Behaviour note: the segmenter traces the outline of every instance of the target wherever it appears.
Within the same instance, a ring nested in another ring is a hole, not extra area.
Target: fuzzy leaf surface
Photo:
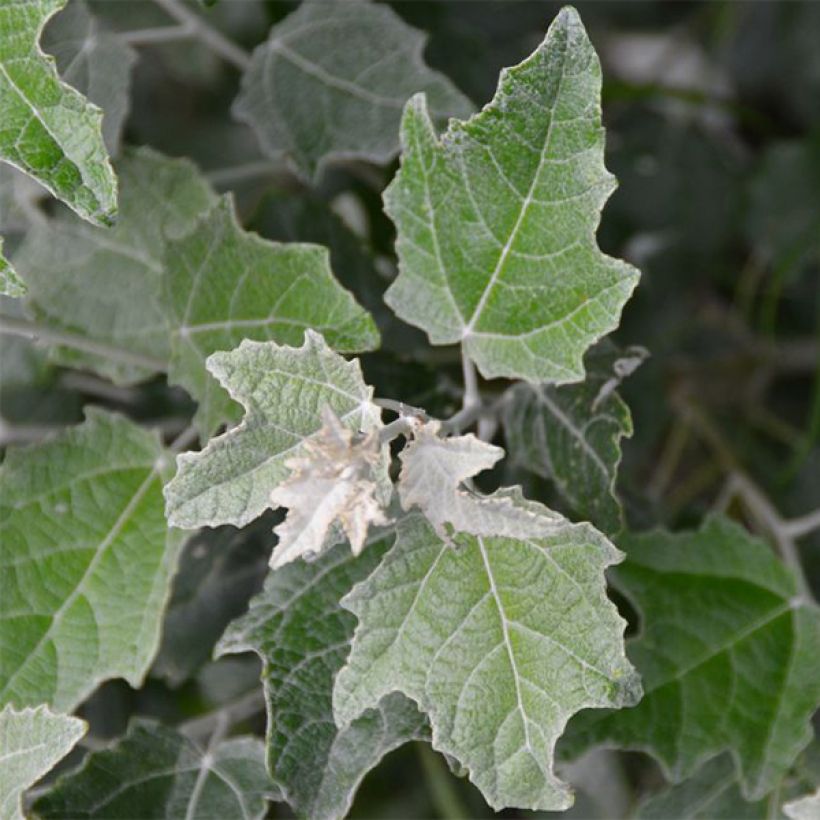
[[[764,543],[724,518],[710,516],[699,530],[672,534],[662,531],[627,536],[620,541],[628,556],[623,566],[612,572],[614,582],[641,614],[642,635],[629,644],[629,656],[643,677],[645,696],[636,708],[609,714],[581,716],[573,727],[574,742],[612,744],[649,752],[660,762],[668,779],[676,783],[690,776],[706,761],[725,750],[732,753],[745,799],[759,800],[776,786],[812,737],[810,719],[820,702],[820,612],[799,597],[793,576]]]
[[[783,807],[783,813],[791,820],[816,820],[820,815],[820,788],[815,793],[786,803]]]
[[[171,525],[189,529],[226,524],[244,526],[271,506],[270,492],[291,474],[286,461],[301,455],[306,440],[322,427],[322,410],[326,406],[353,430],[367,433],[381,426],[380,410],[372,402],[372,388],[365,385],[357,359],[349,362],[330,349],[320,334],[307,329],[303,346],[296,348],[271,342],[244,341],[233,351],[213,353],[207,360],[208,370],[246,411],[242,423],[222,435],[212,439],[202,451],[178,455],[178,473],[166,488],[167,511]]]
[[[17,275],[13,267],[3,254],[3,240],[0,236],[0,295],[12,297],[19,297],[24,295],[26,291],[25,285]]]
[[[63,757],[69,752],[86,731],[86,725],[82,720],[62,714],[55,713],[43,705],[18,711],[8,705],[0,713],[0,819],[5,820],[23,820],[21,801],[23,792],[45,774]]]
[[[404,23],[390,7],[361,2],[316,5],[307,3],[271,29],[268,40],[255,50],[233,113],[255,130],[263,150],[273,156],[288,155],[301,173],[308,178],[316,177],[326,163],[352,158],[384,163],[396,155],[402,106],[414,92],[427,92],[434,115],[441,119],[449,115],[465,116],[473,107],[445,76],[428,68],[422,58],[426,36]]]
[[[637,270],[600,252],[595,239],[601,208],[616,184],[603,164],[604,144],[600,105],[601,74],[598,59],[575,10],[565,7],[553,22],[543,43],[525,62],[502,73],[494,100],[467,122],[453,120],[442,137],[437,136],[421,94],[406,105],[401,131],[403,164],[384,196],[385,209],[396,225],[400,273],[385,298],[402,319],[425,330],[433,344],[459,343],[485,376],[556,382],[576,381],[583,377],[582,357],[588,346],[618,325],[621,310],[638,280]]]
[[[231,738],[206,751],[172,728],[142,720],[133,721],[125,737],[110,748],[91,753],[79,769],[62,777],[53,788],[35,802],[33,809],[36,817],[51,820],[82,817],[130,820],[134,818],[230,818],[238,820],[261,820],[266,814],[268,799],[277,796],[264,767],[264,747],[261,740],[251,737]]]
[[[97,224],[110,224],[117,211],[117,182],[107,156],[101,130],[102,112],[75,90],[61,81],[56,72],[53,59],[42,52],[38,44],[44,26],[49,18],[65,5],[65,0],[6,0],[0,8],[0,157],[36,179],[83,218]]]
[[[621,353],[609,348],[601,350],[595,348],[585,359],[586,378],[583,383],[560,386],[520,383],[509,389],[502,413],[506,441],[512,461],[531,471],[554,481],[561,494],[579,515],[607,532],[616,532],[622,527],[622,510],[614,488],[621,456],[620,439],[633,433],[630,410],[614,389],[626,370],[633,369],[641,359],[641,354]]]
[[[334,722],[332,696],[334,677],[347,658],[356,622],[354,616],[339,606],[340,599],[375,569],[392,542],[392,535],[370,543],[360,556],[353,556],[347,545],[338,545],[314,562],[298,561],[268,575],[263,592],[253,599],[247,614],[230,625],[216,649],[221,654],[254,651],[262,658],[268,717],[267,743],[269,768],[285,799],[299,816],[322,818],[345,816],[363,776],[388,752],[407,741],[428,737],[427,723],[414,703],[396,692],[385,697],[342,730]]]
[[[4,546],[0,562],[0,622],[4,639],[0,643],[0,702],[20,706],[47,703],[62,711],[72,711],[101,681],[120,676],[138,688],[159,644],[160,627],[180,544],[179,534],[168,530],[163,512],[162,485],[174,466],[156,435],[119,416],[89,408],[86,422],[51,440],[31,447],[9,449],[0,471],[0,538]]]
[[[16,265],[29,290],[32,310],[37,317],[52,327],[62,329],[97,347],[115,347],[157,361],[151,367],[94,352],[60,347],[53,351],[54,358],[63,365],[89,368],[119,384],[139,381],[166,367],[170,353],[168,323],[161,301],[161,282],[165,239],[192,229],[201,213],[214,204],[216,197],[189,161],[169,159],[151,149],[128,150],[117,166],[121,182],[120,211],[116,227],[109,229],[95,228],[64,211],[46,224],[32,228],[15,257]]]
[[[199,403],[198,420],[203,433],[210,434],[221,422],[241,418],[240,409],[205,368],[205,360],[213,351],[233,349],[245,338],[294,345],[301,343],[306,327],[321,332],[331,347],[344,352],[358,352],[378,347],[379,334],[371,317],[333,277],[326,248],[304,243],[274,243],[247,232],[238,225],[231,200],[227,196],[201,219],[190,234],[169,243],[165,259],[164,295],[172,326],[170,380],[183,385]]]
[[[434,747],[458,760],[495,810],[507,806],[534,809],[565,809],[573,802],[569,787],[553,773],[553,748],[569,716],[580,709],[634,703],[641,687],[623,652],[623,622],[605,595],[604,568],[619,560],[620,553],[590,525],[574,525],[547,515],[540,538],[487,537],[458,534],[444,541],[424,518],[414,514],[399,522],[396,544],[369,578],[356,586],[342,602],[359,620],[348,662],[335,678],[334,711],[338,725],[343,727],[390,692],[399,691],[416,701],[431,721]]]

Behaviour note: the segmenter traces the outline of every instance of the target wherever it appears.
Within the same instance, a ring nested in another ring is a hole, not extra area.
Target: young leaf
[[[820,615],[817,608],[800,598],[791,572],[773,556],[768,547],[728,520],[710,516],[698,531],[674,534],[658,531],[623,538],[628,561],[613,573],[613,580],[641,613],[642,633],[630,646],[630,656],[644,679],[645,695],[638,707],[610,714],[584,716],[575,724],[574,743],[607,742],[648,752],[658,759],[669,779],[676,783],[692,775],[705,761],[728,749],[732,754],[745,798],[756,801],[773,789],[812,737],[810,719],[820,702]]]
[[[318,5],[306,3],[271,30],[267,41],[256,49],[242,83],[242,90],[234,106],[234,114],[255,129],[263,150],[272,156],[288,155],[304,176],[316,178],[326,163],[353,158],[385,163],[396,154],[402,105],[415,92],[426,91],[434,114],[441,119],[449,115],[465,116],[473,109],[470,103],[444,76],[428,68],[421,59],[426,37],[403,22],[388,6],[357,2]]]
[[[745,800],[740,792],[736,769],[729,754],[722,754],[702,766],[694,776],[665,790],[642,803],[636,816],[642,820],[722,820],[770,820],[777,815],[772,813],[769,799],[763,799],[752,803]]]
[[[60,81],[54,67],[54,60],[39,50],[38,41],[46,21],[65,4],[65,0],[6,0],[0,7],[0,120],[3,124],[0,134],[0,157],[35,178],[82,217],[97,224],[111,224],[117,209],[116,179],[107,157],[101,131],[102,112],[76,91]]]
[[[5,638],[0,649],[0,702],[21,706],[46,702],[61,710],[71,711],[103,680],[120,676],[139,687],[158,645],[161,619],[180,545],[179,534],[168,530],[163,513],[162,483],[173,467],[157,436],[122,418],[89,407],[86,421],[52,440],[26,448],[10,449],[0,469],[0,539],[4,545],[0,565],[0,620]]]
[[[132,69],[137,60],[137,54],[123,38],[105,30],[90,12],[85,0],[72,0],[69,4],[51,20],[44,30],[41,40],[43,48],[54,57],[62,79],[102,109],[102,135],[109,153],[116,154],[119,148],[121,133],[129,108]]]
[[[172,326],[170,380],[184,386],[199,403],[198,418],[200,428],[208,435],[223,421],[240,417],[239,409],[203,366],[209,353],[233,348],[245,338],[298,345],[307,327],[320,331],[335,350],[357,352],[378,347],[379,335],[372,319],[333,278],[326,249],[315,245],[274,243],[242,230],[237,223],[230,197],[225,197],[209,213],[201,218],[192,233],[169,243],[165,258],[164,295]]]
[[[319,431],[305,441],[301,456],[286,460],[286,466],[293,471],[291,475],[271,492],[271,505],[288,507],[287,519],[275,530],[279,540],[271,559],[271,568],[276,569],[300,557],[315,557],[327,546],[335,523],[345,533],[354,555],[361,553],[370,526],[387,524],[382,505],[389,501],[389,493],[379,493],[380,486],[389,485],[387,445],[379,442],[378,429],[363,436],[355,434],[325,405],[321,411],[323,425]]]
[[[169,354],[168,320],[159,300],[165,239],[191,230],[202,212],[214,204],[216,197],[189,161],[169,159],[146,148],[127,151],[117,166],[121,182],[120,211],[117,224],[113,229],[93,228],[67,212],[31,230],[15,257],[17,268],[29,288],[32,310],[43,322],[77,335],[86,342],[85,350],[55,348],[53,356],[62,365],[90,368],[117,383],[134,383],[165,367]],[[132,354],[128,360],[106,354],[109,347]]]
[[[14,269],[3,254],[3,240],[0,236],[0,295],[12,297],[20,297],[24,295],[26,291],[25,285],[17,275]]]
[[[271,506],[270,492],[289,476],[288,460],[302,454],[305,440],[321,429],[321,410],[327,405],[349,428],[365,434],[381,426],[380,410],[371,402],[373,390],[364,383],[358,361],[349,362],[329,348],[320,334],[307,329],[303,346],[295,348],[270,342],[245,341],[233,351],[213,353],[207,360],[208,369],[246,411],[243,422],[219,437],[213,438],[201,452],[181,454],[178,458],[178,472],[166,488],[167,511],[171,525],[188,529],[225,524],[244,526]]]
[[[65,756],[85,733],[86,725],[82,720],[50,711],[45,705],[18,711],[7,705],[0,713],[0,817],[4,820],[23,820],[21,798],[24,791],[52,768],[61,758]]]
[[[413,439],[400,454],[402,465],[398,486],[399,495],[403,509],[408,510],[417,505],[442,536],[446,534],[445,524],[450,524],[456,531],[478,535],[508,535],[514,537],[538,536],[544,532],[547,521],[551,518],[560,526],[565,519],[541,506],[527,501],[517,488],[506,488],[489,495],[483,495],[461,485],[479,472],[493,466],[505,454],[502,449],[482,441],[471,434],[441,439],[438,435],[440,423],[432,421],[415,430]]]
[[[507,806],[534,809],[566,809],[572,802],[570,790],[552,771],[554,745],[570,715],[583,708],[632,704],[641,687],[623,652],[623,622],[606,597],[603,568],[619,560],[620,553],[590,525],[573,525],[547,514],[542,538],[486,537],[457,534],[444,541],[420,515],[400,520],[396,544],[369,578],[357,585],[342,603],[360,618],[350,656],[334,682],[334,711],[338,725],[343,727],[394,689],[414,699],[431,720],[434,746],[460,762],[495,810]]]
[[[229,627],[216,649],[220,654],[256,651],[262,660],[268,715],[267,742],[269,768],[285,799],[300,817],[328,818],[345,816],[363,776],[389,751],[410,740],[427,738],[426,722],[414,703],[396,692],[386,696],[341,731],[334,722],[332,706],[333,679],[347,657],[356,619],[338,605],[341,598],[374,570],[393,540],[386,535],[355,558],[345,545],[339,545],[313,562],[297,561],[267,576],[264,591],[252,601],[248,613]]]
[[[638,349],[621,353],[610,346],[598,346],[585,357],[586,380],[581,383],[557,387],[546,384],[515,384],[507,393],[502,415],[507,445],[513,462],[554,481],[561,494],[581,516],[607,532],[616,532],[622,528],[622,511],[614,488],[621,456],[620,439],[633,433],[630,411],[615,390],[627,370],[633,370],[645,356],[645,351]]]
[[[187,818],[229,818],[239,820],[261,820],[266,814],[268,800],[277,796],[264,767],[264,746],[260,740],[250,737],[232,738],[204,751],[175,729],[144,720],[133,721],[125,737],[110,748],[90,754],[79,769],[60,778],[56,785],[34,803],[33,810],[36,817],[51,820],[58,818]]]
[[[814,794],[788,802],[783,807],[784,814],[791,820],[816,820],[820,815],[820,788]]]
[[[384,195],[385,209],[397,225],[400,272],[385,298],[402,319],[425,330],[434,344],[460,343],[484,375],[556,382],[576,381],[583,377],[582,356],[588,345],[618,325],[621,309],[637,282],[638,271],[601,253],[594,234],[602,206],[615,186],[603,163],[604,144],[600,106],[601,67],[575,10],[565,7],[553,23],[542,45],[524,63],[503,72],[494,100],[467,122],[452,121],[442,138],[436,136],[422,95],[414,97],[406,106],[402,124],[402,166]]]

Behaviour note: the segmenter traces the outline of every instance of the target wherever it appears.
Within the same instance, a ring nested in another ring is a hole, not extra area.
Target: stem
[[[191,424],[179,433],[167,447],[173,453],[179,453],[186,449],[191,444],[198,439],[199,433],[195,425]]]
[[[479,390],[476,370],[474,365],[462,348],[462,364],[464,384],[464,389],[462,409],[466,409],[481,405],[481,398]]]
[[[153,0],[157,5],[178,22],[190,30],[191,34],[207,45],[215,52],[242,71],[247,70],[250,65],[250,55],[244,50],[229,40],[220,32],[209,24],[200,16],[190,10],[178,0]]]
[[[46,327],[24,319],[0,315],[0,334],[20,336],[53,344],[63,345],[112,360],[154,371],[164,372],[167,368],[167,363],[161,359],[124,349],[113,347],[87,339],[77,334]]]
[[[443,820],[468,820],[472,816],[465,806],[453,785],[452,780],[445,768],[442,758],[427,743],[419,742],[415,744],[417,752],[433,804],[439,817]]]
[[[409,416],[402,416],[384,427],[380,430],[379,439],[380,444],[384,444],[389,442],[401,435],[405,435],[411,432],[419,424],[419,420],[415,417]]]
[[[169,26],[160,26],[123,32],[118,35],[120,40],[132,46],[142,46],[174,42],[196,36],[190,25],[181,24]]]
[[[220,723],[225,721],[229,726],[243,721],[263,710],[265,706],[263,692],[259,689],[255,689],[250,692],[231,702],[207,714],[184,722],[176,726],[179,731],[192,738],[199,738],[211,734]]]
[[[783,528],[791,538],[796,539],[803,537],[820,528],[820,509],[802,516],[783,522]]]
[[[398,416],[413,416],[423,421],[427,421],[427,414],[425,410],[396,400],[384,398],[374,398],[373,403],[378,406],[396,413]]]

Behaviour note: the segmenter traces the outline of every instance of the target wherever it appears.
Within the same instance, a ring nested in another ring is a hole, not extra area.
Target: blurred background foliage
[[[634,418],[635,436],[625,443],[619,485],[631,527],[691,525],[716,504],[743,518],[745,511],[722,493],[731,475],[747,478],[785,519],[819,506],[820,494],[820,2],[583,2],[577,5],[603,62],[607,163],[621,184],[605,209],[598,239],[606,251],[634,262],[644,274],[614,339],[647,347],[652,356],[622,388]],[[119,46],[119,61],[134,60],[130,111],[123,117],[124,141],[194,158],[219,190],[234,190],[243,225],[271,239],[316,241],[330,246],[336,275],[380,319],[385,343],[382,351],[363,357],[366,374],[380,396],[398,397],[444,417],[457,408],[460,368],[457,350],[424,348],[420,332],[399,323],[379,301],[395,270],[392,226],[381,210],[380,192],[396,170],[357,163],[332,168],[313,189],[262,154],[250,129],[229,116],[240,73],[194,39],[186,42],[135,44],[136,56]],[[173,723],[199,720],[207,738],[209,711],[230,702],[245,727],[264,734],[264,711],[256,687],[260,668],[254,657],[209,661],[211,646],[262,583],[272,522],[265,519],[244,531],[222,528],[189,541],[166,626],[165,643],[146,686],[137,693],[121,682],[107,683],[84,708],[95,744],[122,733],[130,715],[151,715]],[[121,389],[84,373],[51,366],[41,350],[24,339],[3,338],[0,431],[3,445],[35,439],[52,428],[80,420],[83,403],[95,401],[163,426],[170,435],[184,428],[194,407],[184,394],[161,380]],[[549,2],[414,2],[390,3],[407,22],[429,33],[426,62],[450,77],[479,107],[492,96],[499,70],[524,58],[538,44],[560,4]],[[479,793],[427,747],[417,743],[392,753],[364,782],[352,810],[353,817],[491,817]],[[595,752],[563,772],[579,789],[579,801],[568,817],[620,817],[663,781],[656,767],[640,754]],[[234,41],[249,49],[264,40],[270,26],[296,8],[296,3],[224,1],[199,11]],[[101,31],[125,32],[165,25],[168,17],[150,0],[90,0]],[[34,194],[0,201],[9,250],[25,231]],[[820,536],[801,541],[807,574],[820,594]],[[560,508],[562,503],[547,482],[508,468],[503,480],[523,482]],[[270,816],[287,816],[284,804],[276,804]],[[4,314],[17,309],[4,299]]]

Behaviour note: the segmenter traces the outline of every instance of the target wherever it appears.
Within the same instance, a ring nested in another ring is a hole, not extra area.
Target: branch
[[[154,0],[165,12],[188,30],[190,34],[203,42],[224,59],[243,71],[248,70],[250,63],[250,55],[244,50],[231,41],[215,28],[210,25],[199,15],[191,11],[179,0]]]
[[[68,347],[115,361],[163,373],[167,368],[166,362],[158,358],[124,349],[113,347],[90,340],[77,334],[48,327],[23,319],[0,315],[0,334],[13,335]]]

